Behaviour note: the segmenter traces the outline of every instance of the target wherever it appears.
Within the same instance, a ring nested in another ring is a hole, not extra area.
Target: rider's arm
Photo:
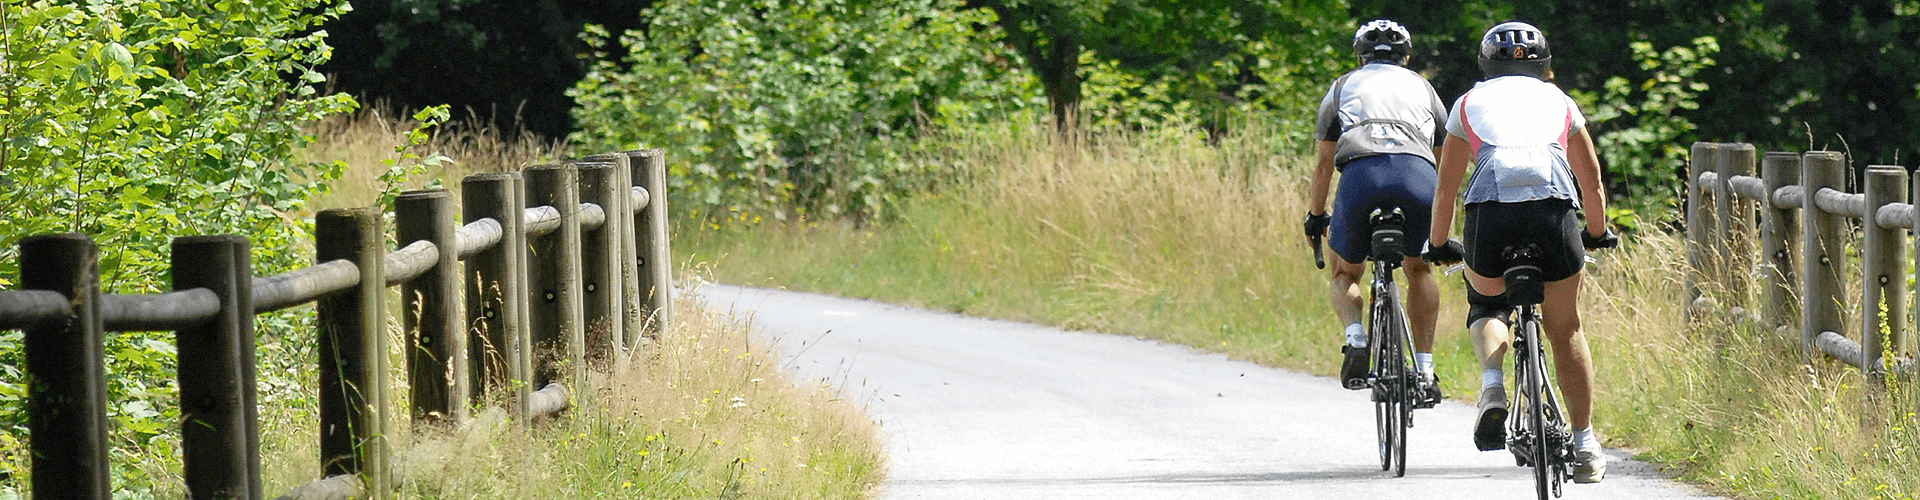
[[[1596,155],[1592,139],[1584,127],[1568,140],[1568,160],[1580,190],[1581,208],[1586,213],[1585,232],[1590,236],[1598,237],[1607,233],[1606,198],[1600,175],[1600,165]]]
[[[1327,214],[1327,204],[1332,177],[1335,171],[1334,160],[1336,149],[1336,142],[1332,141],[1321,140],[1316,142],[1317,157],[1316,164],[1310,186],[1308,212],[1316,214]]]
[[[1432,200],[1429,245],[1445,244],[1449,239],[1459,187],[1465,175],[1471,153],[1466,138],[1449,134],[1441,148],[1436,185]]]

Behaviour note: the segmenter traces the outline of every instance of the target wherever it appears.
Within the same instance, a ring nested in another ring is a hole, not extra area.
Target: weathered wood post
[[[1761,228],[1761,250],[1766,264],[1765,299],[1769,329],[1780,339],[1793,338],[1791,327],[1798,319],[1800,307],[1793,293],[1798,286],[1798,250],[1800,238],[1800,212],[1806,205],[1805,191],[1800,191],[1796,200],[1781,200],[1782,188],[1797,186],[1801,176],[1800,158],[1798,154],[1783,152],[1769,152],[1762,161],[1762,175],[1769,194],[1765,210],[1766,217]]]
[[[1910,202],[1916,206],[1912,214],[1911,226],[1918,230],[1908,232],[1913,239],[1913,251],[1911,255],[1915,260],[1913,279],[1920,280],[1920,175],[1913,175],[1910,180],[1911,184],[1909,192]],[[1912,323],[1916,328],[1920,328],[1920,304],[1916,304],[1914,311],[1916,317],[1912,318]],[[1903,337],[1900,346],[1908,346],[1907,339]]]
[[[625,155],[602,154],[588,157],[576,163],[580,173],[580,195],[582,203],[590,203],[601,208],[603,220],[596,229],[582,233],[582,269],[583,315],[586,327],[586,355],[589,365],[603,367],[609,366],[618,345],[624,338],[625,321],[621,318],[625,308],[623,265],[628,243],[622,240],[630,233],[626,228],[631,222],[629,185],[621,184],[618,172],[625,167]]]
[[[257,407],[255,400],[253,308],[251,294],[250,244],[245,237],[233,235],[177,237],[170,246],[174,291],[204,288],[220,298],[218,313],[209,321],[176,331],[177,379],[181,409],[181,441],[184,483],[191,499],[263,499],[259,482]]]
[[[644,189],[648,195],[648,202],[644,209],[636,212],[634,226],[639,253],[636,262],[639,268],[639,290],[644,302],[640,312],[647,322],[646,329],[660,331],[672,324],[672,290],[670,242],[668,238],[668,214],[665,190],[667,179],[664,151],[657,149],[626,151],[630,159],[633,179],[636,185]],[[638,340],[637,336],[629,340],[629,345]]]
[[[534,165],[525,170],[528,208],[550,207],[557,211],[557,225],[542,233],[543,228],[529,228],[531,258],[529,262],[529,316],[533,344],[537,354],[533,386],[541,387],[569,378],[568,386],[579,387],[584,344],[581,302],[580,230],[578,223],[579,202],[577,185],[578,171],[570,165]]]
[[[1841,316],[1842,284],[1840,273],[1844,266],[1845,252],[1842,231],[1847,229],[1847,220],[1841,215],[1832,213],[1820,208],[1817,199],[1821,190],[1826,189],[1843,192],[1846,184],[1847,168],[1844,155],[1838,152],[1810,151],[1802,156],[1802,186],[1804,198],[1802,233],[1802,261],[1806,272],[1802,275],[1801,293],[1804,303],[1801,338],[1803,361],[1809,363],[1819,352],[1813,342],[1821,332],[1828,331],[1844,334],[1847,328]]]
[[[390,488],[387,440],[384,427],[387,420],[387,361],[383,313],[385,245],[381,211],[374,207],[324,210],[316,215],[316,261],[322,263],[344,259],[358,267],[359,285],[320,298],[317,302],[320,360],[321,462],[324,476],[343,474],[360,474],[373,498],[385,498]]]
[[[1756,201],[1735,194],[1730,182],[1736,176],[1754,176],[1756,152],[1752,144],[1742,143],[1721,144],[1716,167],[1718,171],[1716,186],[1717,194],[1714,198],[1716,215],[1719,219],[1716,224],[1722,233],[1720,252],[1720,268],[1727,301],[1731,304],[1748,304],[1754,247],[1755,227],[1753,220],[1757,210]]]
[[[404,283],[401,288],[402,316],[410,344],[406,349],[410,385],[411,417],[416,424],[462,422],[467,418],[469,393],[468,340],[463,324],[464,307],[461,302],[461,274],[451,194],[443,189],[407,191],[395,199],[396,234],[401,248],[421,240],[434,244],[438,257],[436,263],[424,273]]]
[[[466,316],[470,330],[469,359],[472,384],[469,397],[478,401],[486,390],[511,390],[513,395],[511,410],[523,422],[529,414],[527,404],[532,391],[524,310],[527,291],[523,266],[526,253],[522,180],[519,172],[476,173],[463,179],[463,220],[466,224],[488,218],[498,222],[502,233],[499,242],[492,247],[468,257]]]
[[[23,353],[27,380],[30,444],[33,455],[31,478],[34,491],[51,497],[108,500],[111,492],[107,437],[108,422],[104,370],[104,319],[100,313],[97,246],[85,235],[69,233],[28,237],[19,241],[21,284],[24,289],[54,291],[68,298],[69,314],[24,328]]]
[[[1902,224],[1911,221],[1904,211],[1897,218],[1893,211],[1881,212],[1882,208],[1895,203],[1905,203],[1908,199],[1908,179],[1904,167],[1876,165],[1867,167],[1864,188],[1866,210],[1862,228],[1864,233],[1862,265],[1863,285],[1861,308],[1862,346],[1862,370],[1870,380],[1881,380],[1887,368],[1885,362],[1890,346],[1899,346],[1896,337],[1905,328],[1904,321],[1906,316],[1905,247],[1911,243]]]
[[[1705,296],[1701,284],[1703,277],[1720,276],[1715,266],[1719,261],[1715,253],[1721,236],[1716,226],[1717,220],[1712,214],[1711,209],[1714,205],[1713,185],[1703,180],[1703,174],[1711,172],[1717,174],[1715,166],[1718,155],[1718,143],[1695,142],[1691,147],[1688,169],[1688,193],[1685,217],[1688,244],[1686,250],[1688,263],[1693,272],[1686,276],[1687,317],[1692,318],[1698,301]]]

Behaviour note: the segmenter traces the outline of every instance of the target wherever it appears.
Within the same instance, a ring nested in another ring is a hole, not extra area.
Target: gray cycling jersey
[[[1336,142],[1335,165],[1343,165],[1357,158],[1380,154],[1410,154],[1419,156],[1434,164],[1433,146],[1444,139],[1445,104],[1426,80],[1411,70],[1390,63],[1377,62],[1364,65],[1344,75],[1331,86],[1320,105],[1316,119],[1316,139]]]

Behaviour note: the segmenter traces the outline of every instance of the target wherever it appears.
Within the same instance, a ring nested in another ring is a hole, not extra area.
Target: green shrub
[[[1720,50],[1714,37],[1700,37],[1692,40],[1692,46],[1676,46],[1657,52],[1649,42],[1634,42],[1629,44],[1640,70],[1649,72],[1646,79],[1636,84],[1624,77],[1614,76],[1605,80],[1603,93],[1573,92],[1586,109],[1591,110],[1590,120],[1598,154],[1602,157],[1610,190],[1616,199],[1609,207],[1609,218],[1630,228],[1638,213],[1647,213],[1652,220],[1674,212],[1678,203],[1680,182],[1689,154],[1688,145],[1697,138],[1696,125],[1682,113],[1699,108],[1698,98],[1709,86],[1698,79],[1701,71],[1716,64],[1711,56]]]
[[[600,50],[590,71],[569,93],[579,103],[573,113],[579,128],[572,139],[591,151],[659,147],[669,150],[672,204],[722,218],[739,212],[782,219],[812,213],[863,218],[884,214],[902,196],[927,189],[944,167],[907,162],[897,146],[922,129],[1027,113],[1042,106],[1036,86],[1008,51],[994,44],[990,10],[966,9],[953,0],[750,0],[742,2],[663,2],[643,14],[650,27],[619,36],[627,56],[611,60],[610,32],[589,25],[585,38]]]
[[[72,231],[92,236],[100,248],[101,285],[107,293],[143,294],[164,291],[170,281],[166,246],[175,236],[233,233],[251,236],[256,275],[274,274],[306,263],[308,224],[301,218],[306,197],[322,188],[317,182],[338,174],[336,165],[295,165],[293,150],[311,140],[300,129],[304,123],[356,105],[347,95],[323,95],[313,87],[324,79],[311,69],[329,56],[324,33],[313,28],[347,9],[321,0],[270,0],[195,2],[144,0],[31,1],[5,0],[0,9],[0,191],[0,267],[0,287],[11,288],[18,273],[17,243],[23,236]],[[176,462],[174,360],[171,332],[127,332],[108,335],[108,387],[120,488],[138,490],[152,486]],[[0,428],[13,435],[0,454],[14,454],[26,439],[19,332],[0,333]],[[281,317],[265,321],[261,335],[279,335],[270,325],[293,323]],[[278,373],[272,360],[263,360],[262,376]]]

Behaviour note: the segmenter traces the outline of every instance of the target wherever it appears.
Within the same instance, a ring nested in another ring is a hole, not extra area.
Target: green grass
[[[389,440],[396,465],[395,498],[689,498],[842,499],[875,497],[886,472],[878,424],[837,390],[820,382],[785,379],[762,334],[703,307],[694,296],[676,300],[675,324],[645,345],[640,355],[583,384],[570,384],[580,408],[527,428],[501,422],[498,403],[477,408],[475,421],[462,428],[410,428],[400,322],[396,316],[388,320],[392,402]],[[259,358],[263,493],[276,496],[319,477],[317,355],[309,316],[261,316]],[[416,177],[389,187],[377,178],[413,123],[389,118],[405,114],[373,109],[313,126],[321,142],[303,153],[312,161],[346,161],[349,169],[327,197],[311,203],[316,209],[370,204],[384,188],[418,188],[432,179]],[[514,169],[568,155],[564,145],[542,143],[526,136],[457,127],[444,128],[415,154],[446,153],[456,163],[428,172],[454,190],[465,173]],[[183,498],[176,432],[162,432],[150,442],[127,446],[138,451],[114,457],[116,498]],[[0,433],[0,500],[29,497],[27,445]],[[399,294],[389,291],[388,309],[397,315]]]
[[[1049,133],[1016,130],[941,137],[938,161],[960,166],[960,181],[901,207],[901,220],[864,227],[832,222],[689,217],[678,221],[675,250],[729,283],[805,290],[1180,343],[1263,364],[1325,375],[1337,366],[1335,319],[1328,308],[1325,271],[1315,269],[1299,230],[1310,158],[1287,153],[1284,136],[1261,129],[1212,141],[1190,129],[1170,128],[1139,133],[1082,135],[1072,144],[1056,144]],[[1602,252],[1583,290],[1583,315],[1598,374],[1595,424],[1610,446],[1632,449],[1708,489],[1753,498],[1911,498],[1920,490],[1909,455],[1920,445],[1914,408],[1920,408],[1920,394],[1900,382],[1870,403],[1857,371],[1826,359],[1802,366],[1797,344],[1713,318],[1689,324],[1680,305],[1684,259],[1677,235],[1633,234],[1626,248]],[[1464,296],[1458,279],[1443,279],[1436,360],[1446,393],[1469,398],[1479,378],[1464,329]]]

